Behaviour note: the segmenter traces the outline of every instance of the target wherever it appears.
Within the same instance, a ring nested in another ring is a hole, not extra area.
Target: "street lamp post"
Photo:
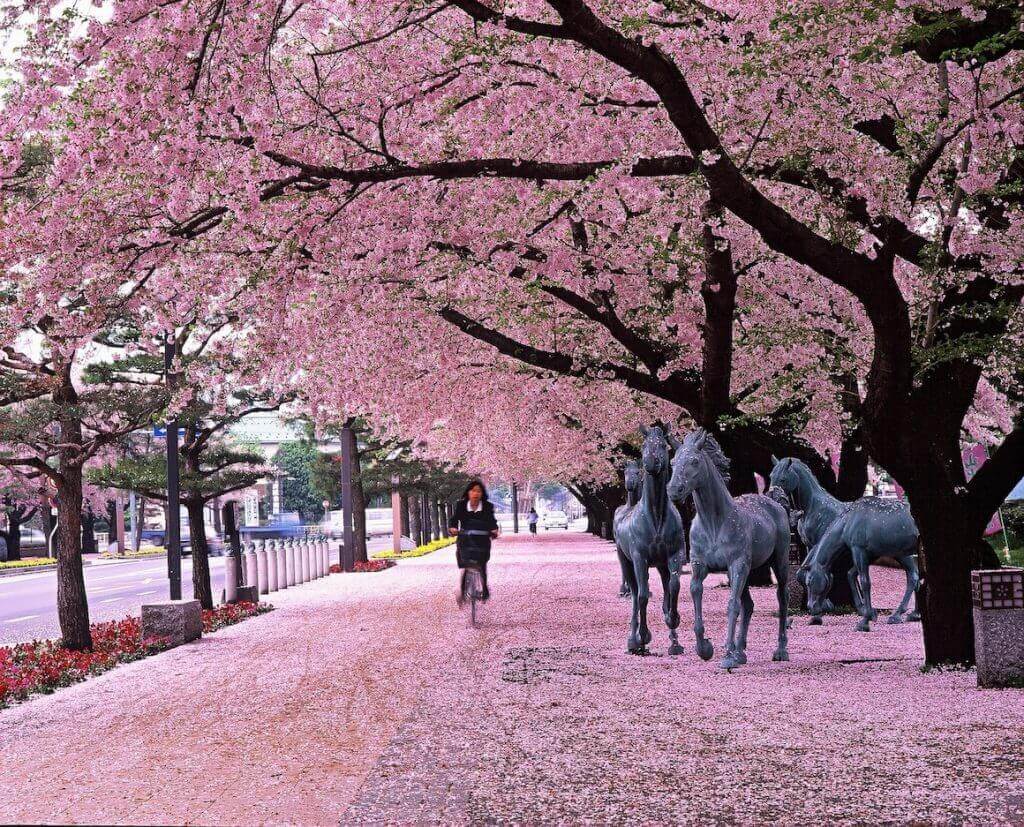
[[[180,522],[179,464],[178,447],[178,423],[172,418],[167,424],[166,442],[167,470],[167,514],[166,541],[168,565],[168,573],[171,600],[182,600]],[[172,370],[175,353],[175,343],[172,335],[165,341],[164,354],[165,375],[167,386],[173,390],[174,384]]]

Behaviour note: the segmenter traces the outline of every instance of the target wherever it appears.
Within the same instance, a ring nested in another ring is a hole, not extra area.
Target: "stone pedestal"
[[[295,545],[293,541],[289,540],[286,545],[287,568],[288,582],[288,586],[294,586],[299,584],[298,567]]]
[[[800,566],[801,547],[796,543],[791,543],[789,549],[789,564],[787,598],[788,612],[793,613],[798,613],[804,610],[806,599],[805,589],[797,579],[797,573]]]
[[[238,562],[236,558],[230,554],[225,557],[224,576],[224,600],[228,603],[233,603],[237,601],[238,577]]]
[[[1004,568],[996,570],[972,571],[973,612],[978,686],[988,688],[1024,686],[1024,568]]]
[[[257,583],[260,595],[269,594],[268,579],[268,570],[267,553],[263,541],[256,541],[257,575]]]
[[[308,544],[302,540],[299,544],[299,554],[301,561],[301,581],[305,583],[309,582],[311,578],[310,574],[309,559],[309,551]]]
[[[277,545],[275,541],[271,540],[268,544],[267,553],[268,579],[268,592],[272,592],[278,589]]]
[[[279,589],[285,589],[289,586],[288,579],[287,558],[284,543],[278,543],[276,551],[277,559],[277,570],[278,580],[277,584]]]
[[[250,586],[246,585],[238,588],[237,598],[237,602],[258,603],[259,599],[258,588],[254,585]]]
[[[244,556],[244,574],[245,572],[244,582],[246,586],[256,587],[258,582],[258,569],[257,558],[254,546],[249,544]]]
[[[145,638],[157,637],[165,639],[174,647],[200,638],[202,634],[202,620],[199,600],[182,600],[180,601],[168,601],[142,605],[142,633]]]

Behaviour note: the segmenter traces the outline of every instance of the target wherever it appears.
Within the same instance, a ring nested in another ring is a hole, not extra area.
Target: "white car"
[[[568,530],[569,524],[567,515],[562,511],[547,511],[541,518],[541,525],[546,530],[560,528]]]

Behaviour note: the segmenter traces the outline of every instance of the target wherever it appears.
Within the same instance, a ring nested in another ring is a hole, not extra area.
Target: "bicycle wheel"
[[[482,598],[482,581],[479,569],[471,567],[467,570],[466,587],[470,601],[470,616],[472,625],[476,624],[477,603]]]

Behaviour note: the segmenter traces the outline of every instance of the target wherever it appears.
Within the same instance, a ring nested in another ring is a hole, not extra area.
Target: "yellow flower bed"
[[[452,537],[447,537],[419,546],[414,549],[396,554],[393,550],[389,550],[378,552],[373,555],[373,559],[407,559],[420,557],[451,545],[456,542],[456,538]]]
[[[57,560],[48,558],[27,558],[25,559],[12,561],[0,562],[0,570],[31,568],[55,564]]]
[[[122,554],[104,552],[99,555],[100,559],[137,559],[167,554],[165,548],[151,545],[142,545],[138,551],[127,551]]]

